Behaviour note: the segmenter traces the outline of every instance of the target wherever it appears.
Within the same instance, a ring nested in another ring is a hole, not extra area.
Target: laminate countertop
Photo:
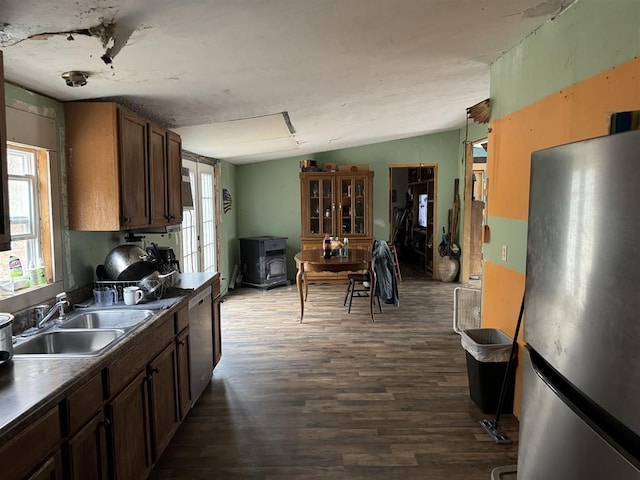
[[[172,287],[184,290],[183,295],[174,296],[172,302],[166,302],[164,298],[156,302],[147,302],[143,305],[155,312],[151,318],[127,334],[105,353],[96,357],[70,358],[31,358],[14,355],[12,360],[0,365],[0,446],[25,426],[23,422],[28,422],[53,407],[63,399],[75,388],[100,371],[115,359],[130,349],[143,332],[166,315],[171,315],[203,287],[215,279],[218,273],[179,273]],[[122,304],[120,308],[129,308]]]

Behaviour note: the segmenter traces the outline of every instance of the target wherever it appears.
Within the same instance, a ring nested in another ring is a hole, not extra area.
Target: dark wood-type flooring
[[[311,285],[303,324],[298,323],[299,307],[296,286],[275,288],[266,292],[243,287],[228,295],[222,306],[223,358],[213,374],[213,380],[185,420],[152,473],[152,479],[403,479],[442,479],[489,480],[494,467],[516,464],[518,425],[513,415],[502,415],[500,425],[514,443],[507,446],[495,444],[479,425],[480,419],[494,417],[481,412],[469,397],[465,356],[459,337],[452,329],[453,289],[457,286],[408,275],[400,286],[400,308],[383,304],[384,314],[377,314],[375,324],[370,321],[366,299],[355,299],[351,315],[342,305],[344,286]]]

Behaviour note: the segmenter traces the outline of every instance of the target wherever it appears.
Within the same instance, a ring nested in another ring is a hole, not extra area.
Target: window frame
[[[0,311],[16,312],[26,309],[38,304],[48,302],[63,290],[64,267],[63,260],[65,256],[62,223],[63,200],[62,191],[63,159],[59,154],[59,147],[58,142],[63,140],[59,137],[55,119],[27,111],[7,106],[6,110],[7,124],[7,141],[13,146],[46,150],[49,154],[46,163],[40,154],[37,160],[41,178],[46,175],[49,180],[46,194],[50,197],[48,214],[51,221],[51,236],[50,245],[42,245],[44,256],[50,255],[47,261],[50,269],[46,275],[52,280],[49,284],[33,289],[19,290],[9,297],[0,300]],[[40,205],[41,212],[44,206]]]

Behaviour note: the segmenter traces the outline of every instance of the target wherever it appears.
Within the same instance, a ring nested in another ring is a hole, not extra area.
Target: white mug
[[[141,289],[135,286],[131,286],[123,288],[123,293],[124,303],[127,305],[134,305],[140,302],[143,298],[144,294]]]

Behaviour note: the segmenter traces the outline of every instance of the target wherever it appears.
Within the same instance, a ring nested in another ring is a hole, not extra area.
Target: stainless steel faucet
[[[69,306],[66,292],[63,292],[55,296],[56,301],[54,305],[50,307],[47,305],[39,305],[34,307],[36,316],[36,328],[43,328],[48,321],[53,317],[56,312],[58,312],[58,321],[64,320],[66,318],[65,307]]]

